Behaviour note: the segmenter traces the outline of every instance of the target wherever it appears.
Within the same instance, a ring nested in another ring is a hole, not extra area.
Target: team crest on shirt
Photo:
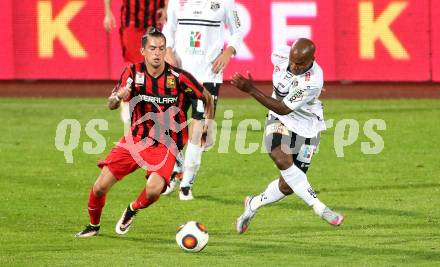
[[[310,81],[310,76],[311,76],[310,72],[306,72],[305,75],[305,81]]]
[[[211,2],[211,10],[216,11],[220,8],[220,3],[218,2]]]
[[[168,77],[167,75],[166,83],[166,87],[171,89],[174,88],[175,88],[176,84],[175,85],[175,80],[174,76],[170,75]]]

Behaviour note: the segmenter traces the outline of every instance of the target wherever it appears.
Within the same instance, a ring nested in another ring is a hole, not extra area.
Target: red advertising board
[[[74,1],[58,0],[44,1],[30,0],[28,1],[14,1],[14,11],[13,15],[14,21],[15,78],[24,79],[104,79],[108,77],[107,69],[108,63],[108,44],[105,33],[102,29],[103,9],[101,1],[92,1],[78,0]]]
[[[313,39],[317,46],[316,59],[323,68],[326,80],[415,81],[440,80],[440,1],[424,0],[263,0],[236,0],[244,33],[244,43],[226,71],[225,78],[229,78],[234,71],[244,72],[250,70],[255,80],[270,80],[272,75],[272,67],[269,56],[276,45],[290,42],[299,37],[307,37]],[[0,53],[0,79],[117,79],[125,63],[122,60],[118,29],[113,30],[109,35],[104,30],[102,24],[104,14],[102,1],[82,0],[29,0],[25,1],[4,0],[0,1],[0,39],[2,46]],[[122,0],[112,1],[115,16],[118,20]]]
[[[336,10],[344,10],[336,16],[336,37],[338,41],[335,47],[336,53],[336,77],[340,80],[376,80],[391,81],[395,80],[404,81],[425,81],[430,79],[430,69],[429,0],[413,0],[409,1],[393,0],[363,0],[359,1],[345,0],[338,0]]]
[[[14,50],[13,43],[13,39],[12,18],[13,20],[12,11],[12,1],[2,1],[0,5],[0,41],[1,45],[0,54],[0,60],[1,64],[0,71],[0,79],[14,79],[14,56],[13,52]]]
[[[237,2],[245,36],[243,45],[239,51],[236,59],[232,61],[230,66],[225,73],[225,78],[229,78],[234,71],[244,72],[248,69],[256,79],[263,80],[270,80],[272,77],[273,67],[270,61],[271,52],[276,46],[287,43],[292,43],[292,41],[300,37],[305,37],[313,39],[317,46],[317,60],[324,70],[326,79],[335,79],[334,60],[334,32],[333,25],[334,15],[333,8],[334,6],[333,1],[325,0],[316,0],[312,1],[308,0],[298,1],[287,0],[271,1],[264,1],[242,0]]]
[[[431,61],[432,65],[431,64],[432,70],[432,80],[440,82],[440,1],[431,1],[431,33],[432,38],[431,41],[432,57]]]

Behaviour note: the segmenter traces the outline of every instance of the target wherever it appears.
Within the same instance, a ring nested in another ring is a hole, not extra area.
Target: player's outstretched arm
[[[271,97],[267,96],[257,88],[254,86],[252,78],[250,73],[248,73],[248,77],[247,79],[240,74],[236,72],[232,77],[231,84],[236,87],[240,90],[250,95],[267,108],[280,115],[284,115],[288,114],[293,111],[281,101],[275,99]]]

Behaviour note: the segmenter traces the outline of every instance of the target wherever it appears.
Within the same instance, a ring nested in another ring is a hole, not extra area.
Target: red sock
[[[144,188],[141,193],[135,201],[131,203],[131,208],[134,210],[142,209],[147,207],[155,202],[160,198],[158,197],[155,199],[149,199],[147,196],[146,190]]]
[[[88,211],[90,219],[90,224],[95,225],[99,225],[101,216],[102,210],[105,204],[106,199],[106,195],[100,196],[96,196],[93,191],[93,188],[92,188],[89,195],[88,206]]]

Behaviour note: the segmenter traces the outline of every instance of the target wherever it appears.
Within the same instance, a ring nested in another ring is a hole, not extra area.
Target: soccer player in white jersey
[[[167,22],[163,28],[163,32],[167,39],[167,53],[166,62],[183,68],[191,73],[214,96],[214,106],[216,107],[220,86],[223,81],[223,71],[226,67],[242,42],[243,38],[241,27],[234,0],[169,0],[167,12]],[[208,140],[202,137],[203,115],[203,102],[195,100],[192,104],[192,110],[191,135],[185,153],[183,178],[181,182],[179,196],[181,200],[193,200],[192,187],[198,170],[200,166],[203,150],[212,145],[211,137],[212,132],[208,133]],[[225,49],[225,25],[232,35]],[[174,182],[164,194],[170,193],[173,189]]]
[[[283,46],[276,49],[272,54],[272,61],[274,65],[273,82],[273,92],[272,97],[267,96],[254,86],[250,74],[248,79],[237,73],[233,75],[231,83],[242,91],[248,93],[263,105],[269,109],[265,132],[265,143],[270,156],[280,171],[281,176],[269,184],[264,192],[254,197],[250,196],[246,197],[244,203],[245,207],[244,212],[236,221],[236,230],[240,233],[244,233],[259,208],[265,205],[276,202],[295,192],[305,203],[313,209],[316,214],[332,225],[337,226],[342,224],[344,217],[330,209],[318,199],[306,176],[313,155],[319,143],[320,131],[325,130],[322,105],[318,99],[323,85],[323,71],[314,59],[315,45],[310,39],[300,38],[291,47]]]

